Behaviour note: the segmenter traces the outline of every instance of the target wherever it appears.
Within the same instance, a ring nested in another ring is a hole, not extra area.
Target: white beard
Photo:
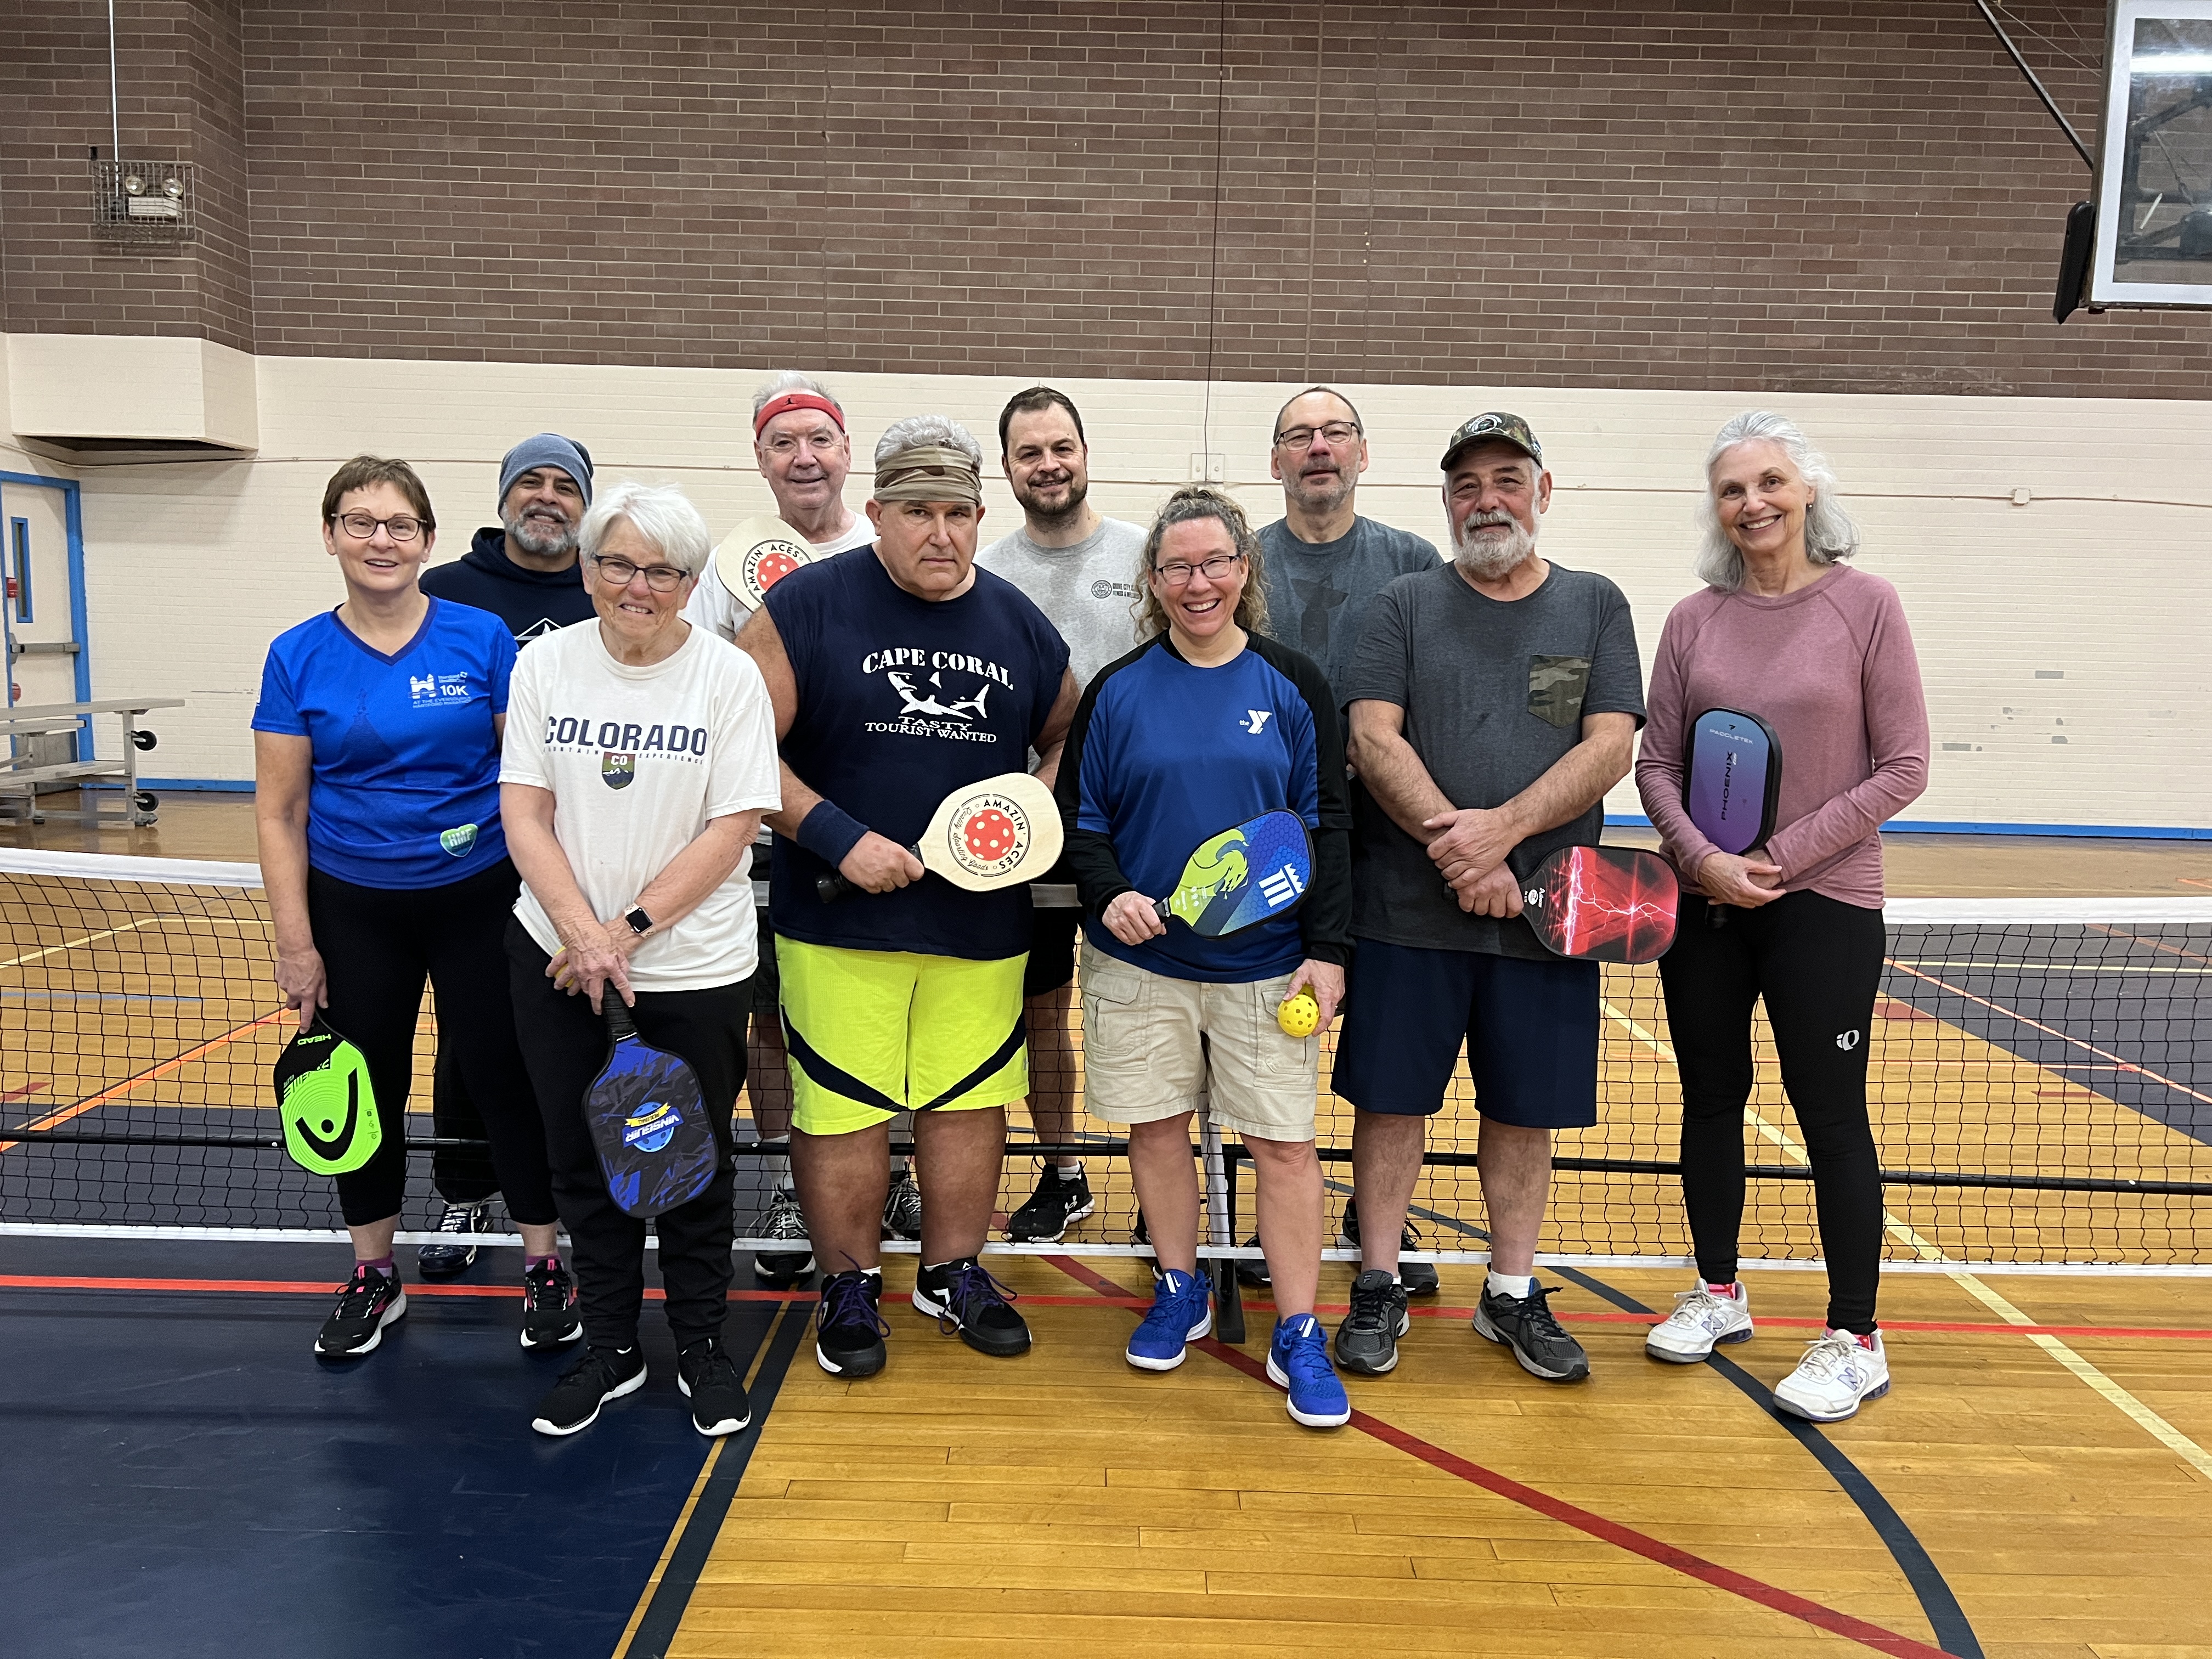
[[[1479,580],[1493,581],[1504,577],[1535,555],[1536,534],[1506,514],[1475,515],[1453,530],[1454,561],[1462,570]],[[1473,532],[1488,524],[1494,525],[1502,522],[1510,526],[1510,534],[1503,540],[1479,540]]]

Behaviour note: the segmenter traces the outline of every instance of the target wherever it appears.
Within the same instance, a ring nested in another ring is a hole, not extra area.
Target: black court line
[[[1732,1360],[1716,1353],[1706,1363],[1797,1440],[1853,1502],[1891,1555],[1913,1591],[1939,1646],[1959,1659],[1986,1659],[1978,1638],[1955,1595],[1911,1527],[1847,1454],[1814,1425],[1772,1409],[1771,1390]],[[1650,1316],[1656,1311],[1581,1270],[1550,1264],[1542,1269],[1573,1282],[1623,1311]],[[1486,1231],[1425,1206],[1409,1206],[1408,1213],[1468,1237],[1490,1243]],[[1325,1180],[1325,1187],[1349,1195],[1352,1189],[1346,1183]]]
[[[803,1335],[812,1322],[806,1302],[787,1303],[749,1393],[752,1415],[748,1428],[726,1441],[713,1472],[692,1510],[637,1630],[619,1659],[665,1659],[758,1442]]]

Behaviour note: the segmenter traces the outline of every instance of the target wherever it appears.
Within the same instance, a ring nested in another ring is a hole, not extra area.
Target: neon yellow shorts
[[[989,961],[831,947],[782,938],[778,940],[781,1011],[793,1091],[793,1125],[806,1134],[845,1134],[884,1122],[900,1111],[979,1109],[1006,1105],[1026,1096],[1029,1084],[1022,988],[1025,955]]]

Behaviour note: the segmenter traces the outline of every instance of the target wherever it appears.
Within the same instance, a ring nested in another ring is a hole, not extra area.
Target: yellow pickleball
[[[1320,1017],[1319,1005],[1310,994],[1301,991],[1285,1000],[1279,1006],[1277,1016],[1279,1025],[1290,1036],[1302,1039],[1311,1035],[1318,1026]]]

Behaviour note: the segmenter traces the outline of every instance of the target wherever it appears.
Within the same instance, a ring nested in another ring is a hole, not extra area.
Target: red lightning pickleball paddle
[[[928,870],[968,891],[988,892],[1041,878],[1059,858],[1064,841],[1060,817],[1051,791],[1030,774],[1010,773],[988,778],[952,792],[939,804],[921,838],[908,848]],[[832,874],[817,878],[817,892],[824,903],[838,902],[858,890],[841,875]]]
[[[1680,895],[1678,881],[1668,864],[1655,853],[1626,848],[1577,846],[1554,851],[1522,884],[1523,915],[1542,944],[1560,957],[1632,964],[1656,960],[1671,946],[1675,936]]]

